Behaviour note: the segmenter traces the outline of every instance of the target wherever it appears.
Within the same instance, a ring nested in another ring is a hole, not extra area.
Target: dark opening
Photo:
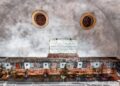
[[[44,14],[40,13],[38,13],[37,15],[36,13],[35,20],[35,21],[38,25],[42,26],[46,24],[46,16]]]
[[[83,19],[82,24],[83,22],[84,27],[89,27],[93,25],[94,21],[94,19],[93,18],[89,16],[85,16]]]

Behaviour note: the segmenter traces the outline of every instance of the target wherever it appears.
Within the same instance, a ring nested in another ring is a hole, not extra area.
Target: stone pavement
[[[0,82],[0,86],[120,86],[120,82],[115,81],[117,82],[99,82],[95,81],[93,82],[50,82],[44,83],[45,82],[41,83],[37,82],[39,83],[31,82]]]

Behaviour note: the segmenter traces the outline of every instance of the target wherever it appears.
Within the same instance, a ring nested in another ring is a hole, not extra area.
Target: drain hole
[[[83,14],[80,20],[80,24],[82,27],[82,28],[86,29],[90,29],[94,27],[96,22],[96,20],[95,16],[91,13],[86,13],[84,14]]]
[[[32,16],[32,21],[35,26],[40,27],[45,27],[48,23],[48,14],[47,16],[46,12],[42,11],[35,11]]]

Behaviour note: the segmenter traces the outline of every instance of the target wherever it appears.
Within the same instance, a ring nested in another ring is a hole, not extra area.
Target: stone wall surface
[[[49,52],[49,40],[56,38],[71,38],[77,40],[79,44],[78,49],[78,54],[81,56],[115,56],[119,57],[120,53],[120,28],[119,30],[120,24],[120,4],[120,0],[1,0],[0,3],[0,56],[25,56],[29,57],[30,56],[46,56]],[[36,27],[32,24],[32,20],[31,18],[33,11],[37,10],[39,10],[37,9],[46,11],[49,17],[49,23],[45,28],[41,29],[40,29]],[[90,30],[85,30],[79,25],[80,17],[86,12],[92,12],[95,14],[97,21],[95,27]]]

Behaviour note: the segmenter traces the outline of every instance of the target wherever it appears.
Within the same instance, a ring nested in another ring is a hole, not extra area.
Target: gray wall
[[[49,51],[49,40],[56,38],[72,38],[78,40],[79,44],[78,48],[78,52],[80,56],[118,56],[119,58],[120,52],[120,28],[119,30],[120,24],[119,25],[120,19],[120,15],[119,17],[120,11],[120,1],[118,0],[67,0],[1,0],[0,3],[0,56],[46,56]],[[48,13],[49,17],[49,22],[48,26],[42,29],[40,29],[36,27],[32,24],[31,16],[33,11],[38,10],[36,9],[41,9],[46,11]],[[92,12],[96,15],[97,21],[96,25],[93,29],[89,30],[83,30],[79,23],[79,20],[82,14],[89,11]]]

